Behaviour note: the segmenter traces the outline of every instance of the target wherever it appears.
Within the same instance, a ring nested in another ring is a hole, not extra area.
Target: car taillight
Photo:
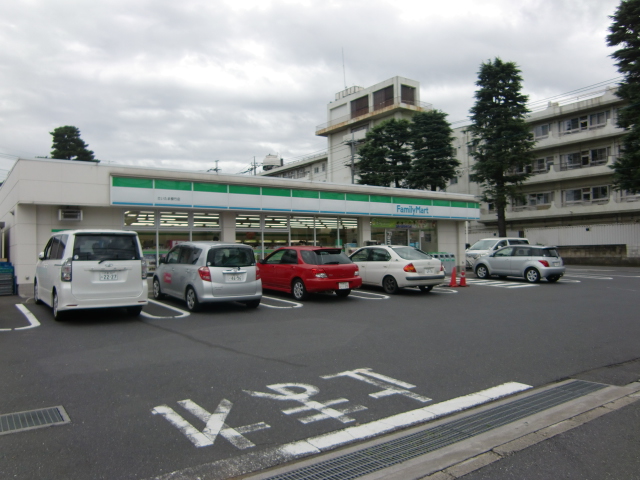
[[[444,265],[441,263],[440,271],[443,272],[445,271]]]
[[[256,264],[256,280],[260,280],[261,278],[261,276],[259,264]]]
[[[200,277],[203,281],[206,281],[211,282],[211,276],[209,268],[205,266],[198,268],[198,272]]]
[[[402,269],[406,272],[408,272],[417,273],[417,272],[414,265],[411,263],[409,264],[408,264]]]
[[[327,275],[324,269],[317,269],[313,268],[311,271],[312,275],[318,278],[327,278]]]
[[[141,267],[141,277],[142,279],[146,279],[148,274],[148,265],[146,259],[142,259]]]
[[[62,264],[61,273],[61,281],[63,281],[68,282],[72,280],[72,262],[71,258],[69,258]]]
[[[539,262],[540,263],[544,265],[545,267],[549,267],[549,265],[548,261],[544,260],[538,260]]]

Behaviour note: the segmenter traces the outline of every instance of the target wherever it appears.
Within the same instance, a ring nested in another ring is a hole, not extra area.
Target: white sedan
[[[445,271],[441,261],[436,259],[422,251],[410,246],[380,245],[364,247],[354,252],[349,258],[357,265],[364,284],[382,286],[386,293],[393,294],[398,292],[399,288],[408,287],[417,287],[424,292],[428,292],[435,286],[443,283],[445,279]]]

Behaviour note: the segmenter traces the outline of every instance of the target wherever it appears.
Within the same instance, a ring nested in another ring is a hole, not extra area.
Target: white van
[[[492,237],[479,240],[476,242],[466,250],[466,264],[467,268],[472,268],[476,259],[481,256],[489,254],[503,247],[511,245],[518,245],[529,244],[529,240],[525,238],[507,237]]]
[[[52,307],[55,320],[61,320],[68,310],[120,307],[125,307],[130,315],[138,315],[148,302],[147,265],[142,253],[141,246],[136,232],[116,230],[68,230],[54,233],[39,256],[34,283],[34,298],[37,303],[45,303]]]

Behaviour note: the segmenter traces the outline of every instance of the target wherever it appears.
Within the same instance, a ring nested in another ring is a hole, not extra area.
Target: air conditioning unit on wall
[[[58,210],[58,221],[82,221],[83,217],[83,211],[80,209],[62,208]]]

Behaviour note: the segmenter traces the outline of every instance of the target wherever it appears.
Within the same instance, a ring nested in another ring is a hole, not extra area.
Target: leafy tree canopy
[[[88,150],[88,146],[80,137],[80,131],[77,127],[71,126],[62,126],[49,133],[53,136],[52,150],[50,154],[52,158],[57,159],[77,160],[86,161],[96,161],[94,157],[94,151]]]
[[[624,77],[616,93],[621,98],[627,101],[628,105],[620,109],[617,122],[619,127],[626,129],[627,133],[623,136],[621,154],[612,167],[614,171],[614,183],[617,189],[636,193],[640,192],[640,0],[622,0],[615,13],[612,17],[613,22],[609,29],[610,33],[607,37],[607,45],[621,47],[611,55],[615,60],[619,71]]]
[[[455,177],[459,163],[454,157],[455,153],[451,145],[452,139],[452,131],[444,113],[439,111],[427,111],[414,114],[411,121],[404,119],[391,119],[376,126],[367,133],[365,142],[359,149],[360,160],[358,164],[360,184],[391,186],[399,188],[429,189],[434,191],[438,188],[444,189],[449,179]]]
[[[521,93],[522,81],[520,71],[514,62],[503,62],[500,58],[481,64],[476,84],[479,88],[475,93],[476,102],[470,111],[473,124],[467,129],[473,134],[472,155],[476,161],[472,168],[471,181],[479,183],[482,191],[482,200],[495,205],[498,221],[498,229],[500,236],[506,236],[505,210],[509,199],[518,195],[518,186],[530,175],[517,172],[530,164],[533,159],[532,149],[535,144],[530,128],[525,119],[528,112],[526,105],[528,97]]]

